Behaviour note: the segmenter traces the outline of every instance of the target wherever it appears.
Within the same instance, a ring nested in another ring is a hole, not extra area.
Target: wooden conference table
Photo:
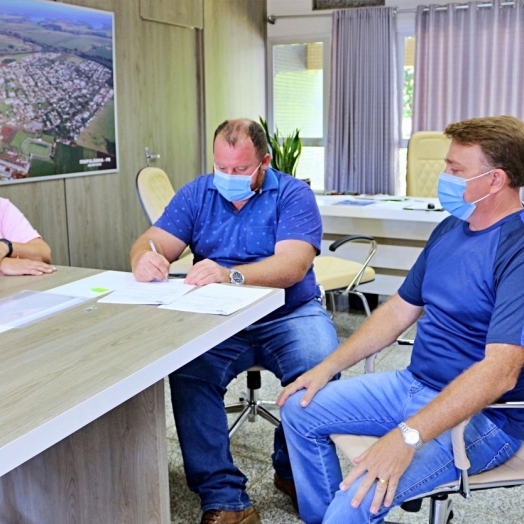
[[[206,315],[163,310],[149,306],[131,306],[97,303],[95,299],[20,329],[12,329],[1,334],[0,369],[0,524],[49,524],[170,523],[166,433],[163,377],[283,304],[284,290],[274,290],[254,304],[230,316]],[[38,277],[0,277],[0,299],[22,290],[43,291],[96,274],[98,270],[60,267],[55,274]]]

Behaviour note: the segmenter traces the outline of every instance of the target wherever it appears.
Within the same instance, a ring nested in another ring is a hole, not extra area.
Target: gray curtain
[[[331,84],[326,159],[326,189],[340,192],[375,193],[395,194],[397,190],[397,163],[399,137],[397,83],[395,18],[394,8],[377,7],[373,8],[358,8],[335,11],[333,15],[333,33],[331,59]]]
[[[468,4],[466,9],[452,3],[444,8],[434,5],[425,8],[419,5],[416,12],[415,53],[415,70],[413,104],[413,131],[426,130],[443,130],[450,123],[474,117],[493,116],[505,114],[523,118],[524,112],[524,10],[521,0],[510,6],[501,6],[501,2],[494,0],[492,7],[479,7],[474,1]]]

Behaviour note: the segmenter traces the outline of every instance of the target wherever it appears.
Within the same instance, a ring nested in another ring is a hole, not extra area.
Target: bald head
[[[214,144],[218,135],[230,145],[234,147],[238,141],[248,138],[252,141],[257,157],[260,161],[268,152],[267,140],[262,126],[254,121],[249,119],[235,119],[225,121],[217,127],[214,136]]]

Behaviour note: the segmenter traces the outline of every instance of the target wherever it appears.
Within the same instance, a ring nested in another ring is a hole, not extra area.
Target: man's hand
[[[303,389],[307,389],[300,403],[302,407],[306,407],[311,401],[315,394],[327,384],[331,380],[334,375],[323,362],[297,378],[294,382],[285,387],[277,398],[276,403],[279,407],[283,406],[288,397],[297,391]]]
[[[166,279],[169,273],[169,269],[170,265],[167,259],[162,255],[149,250],[138,254],[133,262],[133,273],[137,281],[144,282],[150,282],[156,280],[161,281]]]
[[[229,269],[223,266],[221,266],[215,262],[208,259],[205,259],[195,264],[188,273],[184,281],[185,284],[202,286],[211,283],[230,283]]]
[[[370,510],[372,514],[377,513],[382,503],[386,507],[390,507],[393,501],[400,478],[411,462],[416,450],[405,443],[399,430],[395,429],[379,440],[359,456],[352,460],[356,465],[339,486],[341,490],[345,491],[359,478],[364,475],[351,503],[354,508],[358,507],[377,479],[375,491]]]
[[[25,259],[14,258],[3,258],[0,262],[0,272],[5,275],[9,276],[28,275],[41,275],[45,273],[52,273],[57,270],[51,265],[44,262]]]

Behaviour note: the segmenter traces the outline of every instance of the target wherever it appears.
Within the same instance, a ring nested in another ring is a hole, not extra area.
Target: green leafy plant
[[[285,137],[280,135],[278,128],[276,128],[275,133],[271,135],[268,129],[267,123],[262,117],[258,117],[265,132],[271,152],[272,159],[271,164],[273,168],[295,177],[299,158],[302,151],[302,141],[299,136],[299,129],[295,129],[291,134]]]

